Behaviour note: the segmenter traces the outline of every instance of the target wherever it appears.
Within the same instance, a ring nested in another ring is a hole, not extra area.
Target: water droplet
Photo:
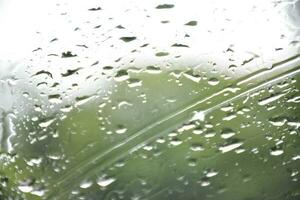
[[[218,85],[219,84],[219,80],[216,78],[211,78],[208,80],[208,84],[212,86]]]
[[[97,180],[97,184],[101,187],[104,188],[108,186],[114,182],[115,180],[116,182],[116,179],[111,177],[109,178],[101,177]]]
[[[72,69],[68,69],[65,73],[61,73],[62,78],[63,77],[67,77],[72,75],[76,73],[81,69],[82,69],[81,66],[80,68]]]
[[[193,134],[198,135],[202,134],[204,132],[202,128],[203,127],[198,127],[193,130]]]
[[[194,112],[194,114],[190,121],[197,121],[198,120],[203,122],[205,119],[205,112],[201,111],[196,111],[198,112]]]
[[[249,63],[254,60],[255,57],[253,57],[249,59],[243,61],[241,65],[245,65]]]
[[[268,104],[272,102],[277,100],[287,94],[285,93],[278,93],[280,94],[273,95],[264,99],[261,100],[257,103],[262,106],[263,106]]]
[[[160,68],[155,66],[147,66],[146,68],[146,72],[149,73],[154,74],[158,74],[162,72]]]
[[[238,148],[239,147],[243,144],[242,142],[238,142],[236,143],[231,144],[224,146],[220,147],[219,149],[222,153],[226,153]]]
[[[54,122],[56,121],[56,118],[51,118],[44,120],[39,123],[39,126],[43,128],[45,128],[49,126]]]
[[[114,79],[119,82],[127,80],[130,78],[128,73],[127,70],[119,70],[115,76]]]
[[[130,42],[137,39],[135,38],[137,37],[122,37],[119,39],[125,42]]]
[[[93,181],[89,181],[85,180],[81,182],[80,187],[80,188],[85,189],[91,187],[93,183],[91,182]]]
[[[230,113],[224,117],[223,118],[224,121],[229,121],[237,117],[237,115],[233,113]]]
[[[159,5],[155,8],[158,9],[169,9],[174,7],[174,5],[172,4],[163,4]]]
[[[300,160],[300,154],[298,155],[296,155],[292,157],[292,160]]]
[[[73,107],[69,105],[67,105],[60,109],[62,112],[67,113],[71,111]]]
[[[284,125],[287,121],[287,119],[283,117],[274,117],[276,118],[271,118],[269,119],[269,123],[273,125],[274,126],[278,126],[279,127]]]
[[[197,25],[197,21],[190,21],[185,24],[187,26],[196,26]]]
[[[134,78],[130,78],[129,80],[128,78],[128,85],[130,88],[137,87],[143,86],[142,85],[142,81],[139,79]]]
[[[158,138],[156,141],[156,142],[161,144],[165,143],[165,139],[161,138]]]
[[[32,190],[31,194],[36,196],[43,197],[45,195],[46,191],[43,187],[34,187],[33,192]]]
[[[216,176],[218,173],[217,171],[211,170],[206,173],[206,177],[208,177],[208,178]]]
[[[202,187],[206,187],[210,185],[210,182],[207,180],[203,181],[201,181],[201,185]]]
[[[177,138],[173,138],[170,142],[170,144],[174,146],[178,146],[178,145],[182,144],[182,141]]]
[[[189,158],[188,160],[187,158],[188,164],[189,166],[193,167],[197,165],[197,160],[194,158]]]
[[[82,96],[80,97],[76,97],[75,99],[76,101],[75,106],[79,106],[84,104],[91,100],[92,99],[96,97],[94,96]]]
[[[285,152],[281,149],[271,149],[270,155],[271,154],[273,156],[278,156],[283,154]]]
[[[216,132],[212,130],[211,130],[207,132],[206,132],[204,136],[206,138],[211,138],[215,136],[216,134]]]
[[[144,150],[149,151],[153,150],[153,146],[149,145],[147,145],[143,147]]]
[[[189,46],[187,45],[176,43],[171,46],[173,47],[184,47],[189,48]]]
[[[24,180],[19,183],[18,189],[23,192],[26,193],[32,192],[33,190],[34,179],[32,178],[27,178],[29,179]]]
[[[176,130],[180,133],[185,131],[190,130],[194,128],[195,128],[195,124],[185,124]]]
[[[199,83],[201,79],[201,76],[197,74],[193,74],[195,73],[193,71],[189,71],[182,74],[188,79],[197,83]]]
[[[221,108],[222,111],[227,112],[231,111],[232,112],[234,108],[233,106],[229,105],[230,106],[225,106]]]
[[[167,52],[159,52],[154,55],[158,57],[168,56],[170,54]]]
[[[99,11],[103,9],[100,7],[95,7],[97,8],[93,8],[87,9],[90,11]]]
[[[126,132],[127,130],[127,128],[122,125],[118,125],[117,130],[115,132],[118,134],[122,134]]]
[[[62,102],[61,95],[59,94],[55,94],[51,95],[48,95],[48,99],[50,103],[61,103]]]
[[[300,103],[300,96],[295,96],[293,97],[288,99],[287,102]]]
[[[125,109],[129,107],[133,106],[133,104],[127,101],[120,101],[118,105],[119,110],[120,109],[124,108]],[[99,108],[102,108],[100,106],[99,104]],[[103,106],[102,104],[101,106]]]
[[[30,166],[39,166],[42,161],[42,158],[33,158],[28,161],[26,161],[26,164]]]
[[[34,187],[25,185],[21,185],[17,187],[19,188],[18,189],[23,192],[26,193],[28,193],[32,191],[34,189],[32,188]]]
[[[221,137],[224,139],[226,139],[230,138],[235,135],[235,133],[232,129],[228,128],[224,129],[223,129],[221,133]]]
[[[228,69],[232,71],[235,71],[237,68],[237,66],[235,65],[229,65]]]
[[[202,145],[198,143],[193,143],[190,148],[192,151],[203,151],[204,149]]]
[[[72,52],[70,51],[66,51],[68,52],[63,52],[61,57],[63,58],[67,58],[76,57],[77,55],[76,54],[72,54]]]
[[[51,78],[53,78],[52,72],[51,74],[49,71],[42,70],[37,72],[33,75],[31,76],[35,76],[39,75],[44,74],[50,77]]]

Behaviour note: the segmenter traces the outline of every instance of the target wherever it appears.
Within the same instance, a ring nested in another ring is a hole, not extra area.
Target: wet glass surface
[[[300,1],[246,1],[146,1],[131,0],[77,1],[66,0],[60,1],[30,1],[5,0],[0,2],[0,136],[0,199],[8,200],[13,199],[37,200],[41,199],[144,200],[196,200],[200,199],[223,200],[296,200],[300,198],[299,182],[300,160],[300,56]]]

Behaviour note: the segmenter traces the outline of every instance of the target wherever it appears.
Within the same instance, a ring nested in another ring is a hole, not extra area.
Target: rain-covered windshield
[[[105,0],[101,1],[57,0],[1,0],[0,6],[0,200],[74,199],[103,200],[294,200],[300,199],[300,105],[300,0],[275,1],[271,0],[238,1],[158,0]]]

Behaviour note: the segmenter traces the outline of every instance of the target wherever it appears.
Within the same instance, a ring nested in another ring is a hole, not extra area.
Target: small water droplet
[[[130,78],[128,73],[127,70],[119,70],[115,76],[114,79],[119,82],[127,80]]]
[[[100,7],[97,7],[88,9],[90,11],[98,11],[103,9]]]
[[[195,74],[191,71],[189,71],[182,74],[188,79],[197,83],[199,83],[201,79],[201,76],[197,74]]]
[[[165,139],[161,138],[158,138],[156,141],[156,142],[161,144],[165,143]]]
[[[97,183],[100,187],[104,188],[108,186],[114,182],[115,180],[116,182],[116,179],[111,177],[107,178],[108,177],[104,178],[106,177],[100,177],[97,181]]]
[[[122,37],[119,39],[125,42],[130,42],[137,39],[135,38],[137,37]]]
[[[37,72],[33,75],[31,76],[35,76],[44,74],[50,77],[51,78],[53,78],[52,72],[51,74],[49,71],[42,70]]]
[[[176,130],[180,133],[185,131],[190,130],[194,128],[195,128],[195,124],[185,124]]]
[[[234,107],[230,105],[229,106],[225,106],[220,109],[225,112],[233,111]]]
[[[226,139],[230,138],[235,135],[235,133],[232,129],[228,128],[224,129],[223,129],[221,133],[221,137],[224,139]]]
[[[278,126],[279,127],[284,125],[287,121],[287,119],[283,117],[274,117],[276,118],[271,118],[269,119],[269,123],[273,125],[274,126]]]
[[[194,112],[194,114],[190,121],[197,121],[198,120],[203,122],[205,119],[205,112],[201,111],[198,111]]]
[[[167,52],[159,52],[154,55],[158,57],[168,56],[170,54]]]
[[[170,142],[170,144],[174,146],[178,146],[178,145],[182,144],[182,141],[177,138],[173,138]]]
[[[43,128],[45,128],[49,126],[54,122],[56,121],[56,118],[51,118],[44,120],[39,123],[39,126]]]
[[[194,158],[189,158],[188,160],[187,158],[188,164],[189,166],[193,167],[197,165],[197,160]]]
[[[219,80],[216,78],[211,78],[208,80],[208,84],[212,86],[218,85],[219,84]]]
[[[147,145],[143,147],[144,150],[149,151],[153,150],[153,146],[149,145]]]
[[[198,135],[202,134],[204,132],[202,128],[203,127],[198,127],[193,130],[193,134]]]
[[[121,101],[118,103],[118,107],[119,109],[124,108],[124,109],[129,107],[133,106],[133,104],[127,101]],[[100,106],[99,104],[99,108],[102,108]],[[102,104],[101,106],[103,106]]]
[[[278,156],[283,154],[285,152],[281,149],[271,149],[270,155],[271,154],[273,156]]]
[[[295,96],[293,97],[288,99],[287,102],[300,103],[300,96]]]
[[[229,121],[237,117],[237,115],[233,113],[230,113],[224,117],[223,118],[224,121]]]
[[[216,176],[218,173],[217,171],[211,170],[206,173],[206,177],[208,177],[208,178]]]
[[[129,80],[128,78],[128,85],[130,88],[137,87],[143,86],[142,85],[142,81],[139,79],[134,78],[130,78]]]
[[[34,179],[32,178],[27,178],[29,179],[24,180],[19,183],[18,189],[23,192],[26,193],[32,192],[33,190]]]
[[[174,7],[174,5],[172,4],[162,4],[157,6],[156,5],[156,9],[169,9]]]
[[[154,74],[158,74],[162,72],[160,68],[155,66],[147,66],[145,71],[148,73]]]
[[[198,143],[193,143],[190,148],[192,151],[203,151],[204,149],[202,145]]]
[[[206,180],[205,181],[201,181],[201,185],[202,187],[206,187],[210,185],[210,182]]]
[[[184,47],[189,48],[189,46],[184,44],[183,44],[176,43],[171,46],[173,47]]]
[[[62,78],[63,77],[67,77],[72,75],[76,73],[81,69],[83,68],[77,68],[75,69],[68,69],[65,73],[61,73]]]
[[[44,196],[46,192],[44,188],[34,188],[34,190],[30,193],[36,196],[43,197]]]
[[[79,106],[84,104],[91,100],[92,99],[96,97],[94,96],[79,96],[81,97],[76,97],[75,99],[76,101],[75,106]]]
[[[61,57],[63,58],[67,58],[76,57],[77,55],[76,54],[72,54],[72,52],[70,51],[66,51],[68,52],[63,52]]]
[[[127,128],[122,125],[118,125],[117,130],[115,132],[118,134],[124,134],[127,130]]]
[[[237,68],[237,66],[235,65],[229,65],[228,69],[234,72]]]
[[[93,181],[89,181],[85,180],[81,182],[80,187],[80,188],[85,189],[91,187],[93,183],[91,182]]]
[[[190,21],[185,24],[187,26],[196,26],[197,25],[197,21]]]
[[[71,111],[73,107],[69,105],[67,105],[60,109],[62,112],[67,113]]]
[[[59,94],[55,94],[51,95],[48,95],[48,99],[50,103],[61,103],[62,102],[61,95]]]
[[[271,96],[266,98],[259,101],[258,104],[259,105],[263,106],[268,104],[272,102],[277,100],[283,96],[287,94],[285,93],[278,93],[280,94],[271,95]]]
[[[238,142],[236,143],[231,144],[224,146],[220,147],[219,149],[222,153],[226,153],[238,148],[239,147],[243,144],[242,142]]]
[[[26,193],[28,193],[32,191],[33,189],[33,187],[32,186],[20,185],[22,186],[18,186],[18,189],[23,192]]]

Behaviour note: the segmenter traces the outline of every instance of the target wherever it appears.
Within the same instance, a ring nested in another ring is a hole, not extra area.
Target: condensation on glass
[[[92,1],[41,1],[31,0],[27,1],[5,0],[0,3],[0,199],[7,200],[12,199],[37,200],[41,199],[144,200],[197,200],[201,199],[228,200],[264,199],[269,200],[296,200],[300,198],[300,105],[300,0],[273,1],[240,1],[236,0],[222,1],[173,0],[167,1],[114,0]]]

